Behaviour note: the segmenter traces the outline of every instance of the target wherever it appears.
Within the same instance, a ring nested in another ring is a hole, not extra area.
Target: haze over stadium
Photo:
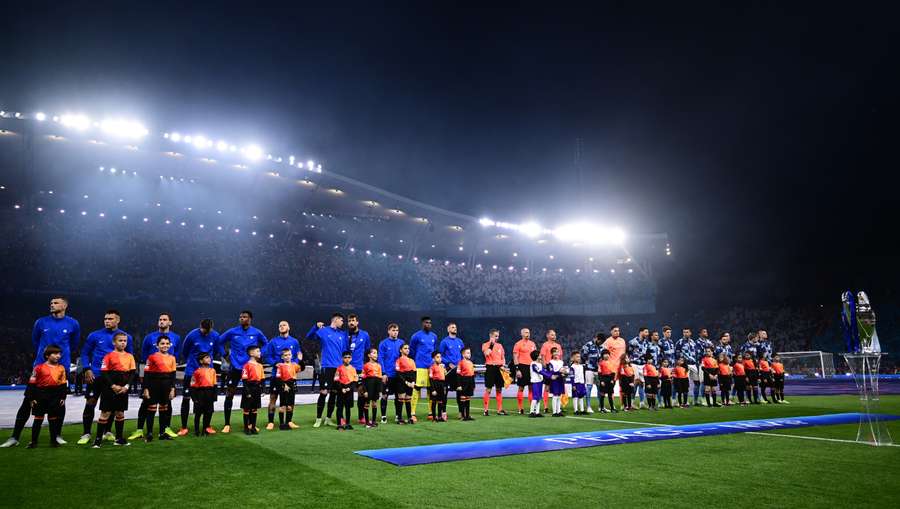
[[[180,472],[167,497],[174,503],[204,507],[224,496],[250,507],[289,499],[293,505],[463,506],[558,500],[619,481],[642,489],[605,494],[595,505],[682,505],[693,500],[686,492],[659,497],[672,487],[708,478],[707,494],[720,501],[745,484],[757,506],[885,505],[898,494],[889,474],[900,462],[896,447],[866,448],[856,440],[859,398],[842,353],[853,349],[842,328],[841,292],[867,292],[877,319],[884,426],[898,437],[900,324],[899,269],[888,243],[895,221],[890,132],[897,108],[892,5],[835,9],[820,5],[373,5],[115,4],[39,2],[7,6],[8,29],[0,36],[0,244],[0,425],[11,435],[0,451],[0,474],[10,482],[9,504],[24,508],[43,502],[45,464],[55,465],[54,478],[76,479],[90,463],[94,479],[53,486],[61,507],[94,503],[91,493],[134,494],[140,507],[164,494],[139,489],[158,472]],[[282,461],[291,488],[247,487],[242,473],[266,468]],[[219,465],[226,456],[247,458],[224,472],[183,472],[187,462]],[[749,450],[766,459],[739,481],[714,481],[745,467]],[[135,372],[114,346],[118,329],[128,334]],[[196,380],[202,351],[210,353],[212,387]],[[411,369],[405,365],[393,334],[410,346]],[[548,481],[533,494],[520,483],[535,476]],[[345,349],[360,378],[356,385],[343,367]],[[746,365],[748,389],[730,390]],[[675,363],[682,358],[686,385],[682,395]],[[34,472],[34,482],[11,482],[21,471]],[[471,388],[462,355],[471,349]],[[261,345],[258,380],[251,346]],[[156,342],[168,337],[174,358]],[[650,464],[670,475],[645,475]],[[34,429],[36,451],[25,451]],[[369,347],[380,357],[365,365]]]

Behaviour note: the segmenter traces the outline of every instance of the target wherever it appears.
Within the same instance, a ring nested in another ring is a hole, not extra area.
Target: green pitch
[[[420,423],[412,426],[382,425],[371,431],[357,425],[354,431],[339,432],[332,428],[313,429],[314,405],[299,406],[294,420],[303,426],[295,431],[264,431],[250,438],[240,433],[203,438],[183,437],[170,442],[134,443],[127,449],[106,444],[100,451],[74,445],[81,426],[66,426],[63,435],[71,444],[55,450],[47,447],[48,433],[44,428],[39,449],[0,449],[0,475],[3,481],[2,506],[11,507],[65,506],[180,507],[374,507],[531,507],[570,504],[586,507],[680,507],[703,506],[730,507],[893,507],[900,496],[900,447],[871,447],[858,444],[750,434],[738,434],[638,443],[400,468],[353,454],[356,450],[521,436],[632,428],[636,425],[606,421],[602,418],[665,424],[684,424],[858,411],[858,398],[849,396],[820,397],[789,397],[790,405],[772,405],[743,408],[698,408],[595,415],[583,418],[476,417],[476,422]],[[840,439],[855,439],[856,424],[768,432],[786,435]],[[882,397],[882,413],[900,414],[900,396]],[[895,440],[900,441],[900,420],[887,424]],[[80,412],[80,400],[72,397],[70,412]],[[220,412],[213,421],[218,429],[223,424]],[[426,403],[421,402],[418,415],[424,416]],[[133,421],[127,422],[126,434],[135,428]],[[480,399],[473,406],[473,414],[480,409]]]

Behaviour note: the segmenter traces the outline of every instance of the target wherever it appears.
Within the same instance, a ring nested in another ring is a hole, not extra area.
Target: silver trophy
[[[876,317],[866,293],[861,291],[855,295],[850,291],[842,293],[842,319],[848,352],[844,356],[858,389],[863,412],[860,415],[857,441],[878,446],[892,444],[892,440],[884,421],[880,419],[879,383],[879,367],[882,354],[876,330]]]

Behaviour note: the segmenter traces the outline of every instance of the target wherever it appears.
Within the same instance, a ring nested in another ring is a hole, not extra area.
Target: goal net
[[[789,376],[813,378],[820,378],[833,376],[835,373],[835,367],[832,353],[820,351],[804,351],[802,352],[779,352],[785,371]]]

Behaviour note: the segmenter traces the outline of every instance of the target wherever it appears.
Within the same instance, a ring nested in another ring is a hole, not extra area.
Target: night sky
[[[632,232],[668,232],[675,256],[662,278],[660,309],[721,303],[837,300],[844,287],[860,285],[878,297],[897,297],[896,199],[899,26],[888,2],[855,3],[834,10],[819,3],[745,7],[639,3],[602,7],[555,3],[541,7],[477,8],[449,4],[392,4],[385,10],[350,5],[340,9],[188,3],[167,5],[155,2],[117,12],[117,5],[21,2],[5,6],[0,48],[0,107],[25,111],[79,109],[89,113],[134,115],[157,130],[203,131],[217,137],[259,140],[266,148],[314,154],[329,169],[451,210],[516,222],[534,218],[547,225],[577,216],[617,224]],[[583,140],[579,173],[575,166],[576,139]]]

